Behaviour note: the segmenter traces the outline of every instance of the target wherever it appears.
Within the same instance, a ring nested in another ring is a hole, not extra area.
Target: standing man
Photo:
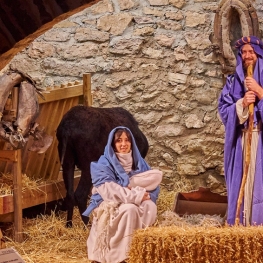
[[[241,205],[239,221],[245,225],[258,225],[263,224],[263,140],[262,135],[263,105],[263,42],[258,38],[253,35],[248,37],[243,37],[236,42],[235,46],[238,50],[236,70],[234,74],[227,77],[226,83],[220,95],[218,108],[221,119],[225,127],[224,165],[225,174],[228,197],[227,224],[234,225],[236,216],[237,205],[243,174],[245,163],[245,157],[247,145],[248,127],[248,121],[249,113],[248,108],[250,104],[254,104],[254,117],[251,144],[251,152],[249,165],[244,192],[244,198]],[[247,67],[252,64],[253,72],[253,77],[247,76]]]

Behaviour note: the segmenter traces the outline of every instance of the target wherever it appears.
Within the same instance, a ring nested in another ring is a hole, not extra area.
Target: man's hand
[[[258,84],[254,78],[250,77],[246,77],[245,80],[245,85],[249,91],[255,92],[254,93],[259,99],[260,101],[263,97],[263,91],[262,87]]]
[[[246,92],[244,97],[243,100],[243,108],[245,108],[249,106],[250,104],[255,102],[255,97],[256,99],[255,93],[253,91],[249,91],[247,92]]]

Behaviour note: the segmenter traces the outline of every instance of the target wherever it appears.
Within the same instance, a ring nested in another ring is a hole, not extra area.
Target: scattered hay
[[[13,175],[9,173],[6,174],[2,173],[0,177],[0,195],[12,195],[13,193]],[[37,189],[39,184],[42,181],[40,180],[34,180],[30,178],[25,174],[22,174],[22,191],[25,191],[25,189]]]
[[[191,184],[187,181],[181,181],[174,184],[174,191],[169,191],[162,185],[157,205],[158,209],[158,219],[154,227],[135,231],[131,245],[129,263],[163,263],[178,262],[183,263],[187,262],[202,263],[206,262],[213,263],[213,262],[220,263],[230,262],[241,263],[245,262],[250,263],[263,262],[263,227],[227,227],[223,226],[223,219],[216,216],[192,215],[180,217],[170,210],[172,210],[177,192],[188,192],[194,190]],[[90,262],[87,258],[87,253],[86,242],[89,232],[89,227],[84,226],[79,214],[78,209],[74,209],[73,228],[65,228],[66,212],[60,212],[60,214],[42,215],[34,219],[24,219],[23,224],[24,242],[20,243],[13,242],[13,225],[8,229],[2,229],[5,241],[5,247],[14,247],[22,257],[26,263],[47,263],[54,262],[81,263]],[[9,180],[8,186],[10,190],[0,190],[0,194],[7,194],[8,191],[12,192],[13,179],[11,175],[3,175],[0,179],[0,184],[4,184]],[[36,189],[39,182],[30,180],[29,178],[23,175],[22,185],[23,189],[27,188]]]
[[[171,211],[165,211],[162,215],[163,219],[159,222],[158,226],[162,227],[163,226],[179,226],[183,227],[190,226],[196,226],[215,227],[219,227],[224,225],[225,221],[223,218],[218,215],[212,215],[214,216],[208,215],[198,214],[186,215],[182,217],[181,217],[177,214]]]
[[[158,210],[157,209],[158,215],[158,221],[161,217],[161,216],[165,211],[170,210],[172,209],[174,201],[175,201],[176,192],[173,191],[169,191],[162,187],[161,188],[160,192],[159,197],[157,200],[157,204]]]
[[[186,178],[183,178],[178,181],[175,181],[174,184],[174,190],[172,191],[167,190],[166,187],[161,185],[160,189],[160,193],[158,199],[157,198],[158,216],[158,220],[160,220],[162,214],[166,211],[171,211],[174,205],[176,194],[179,192],[189,192],[194,190],[194,188],[192,184],[191,185],[191,181]]]
[[[195,190],[195,189],[194,185],[193,185],[191,180],[190,180],[185,177],[180,177],[180,180],[175,181],[174,189],[172,189],[176,192],[189,192]]]
[[[24,219],[23,224],[24,242],[20,243],[14,242],[10,236],[5,236],[5,247],[14,247],[22,257],[26,263],[39,263],[62,262],[73,263],[86,262],[88,263],[87,254],[86,241],[90,230],[82,223],[78,210],[73,212],[76,214],[73,219],[73,228],[65,228],[66,217],[66,213],[62,212],[57,217],[53,212],[50,216],[42,215],[34,219]],[[12,229],[6,229],[4,232],[11,234]]]

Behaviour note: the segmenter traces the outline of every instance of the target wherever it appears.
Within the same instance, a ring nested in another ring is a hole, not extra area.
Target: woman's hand
[[[262,87],[258,84],[254,78],[250,77],[246,77],[245,80],[245,85],[248,90],[254,92],[254,93],[259,99],[260,101],[263,97],[263,91]]]
[[[142,197],[142,202],[146,200],[150,200],[150,194],[147,192],[145,192],[143,198]]]

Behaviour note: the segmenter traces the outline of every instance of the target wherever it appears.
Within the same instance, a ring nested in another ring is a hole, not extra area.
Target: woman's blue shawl
[[[242,133],[242,129],[247,126],[247,123],[240,126],[236,111],[236,102],[241,98],[243,98],[246,91],[244,87],[244,79],[245,79],[242,62],[241,50],[243,45],[249,42],[258,56],[258,58],[254,70],[254,79],[263,87],[263,43],[258,38],[251,36],[248,42],[248,38],[243,38],[237,42],[236,46],[239,50],[237,58],[236,74],[228,76],[224,87],[219,98],[218,110],[222,121],[225,127],[224,163],[224,168],[228,197],[228,203],[227,220],[228,224],[233,225],[235,222],[236,206],[243,174]],[[262,137],[262,132],[259,139],[257,154],[254,187],[252,201],[252,222],[256,222],[256,224],[263,224],[263,212],[261,217],[259,211],[263,211],[263,167],[262,162],[263,158]],[[254,116],[254,125],[263,120],[263,100],[259,101],[255,101]],[[240,222],[243,223],[243,216],[241,212],[240,217]]]
[[[147,162],[142,158],[137,146],[134,138],[131,132],[127,127],[120,126],[113,129],[110,133],[108,137],[108,141],[104,151],[104,155],[101,156],[97,162],[91,162],[90,169],[93,186],[98,187],[106,182],[114,182],[124,187],[127,187],[129,183],[129,178],[134,175],[151,169]],[[122,166],[119,161],[111,145],[112,143],[115,131],[120,128],[125,128],[130,132],[132,140],[132,154],[134,166],[132,171],[128,175]],[[87,209],[83,214],[85,216],[89,216],[93,209],[99,206],[99,205],[103,200],[101,196],[97,193],[91,196],[90,203]],[[159,185],[156,189],[150,192],[150,196],[152,201],[156,203],[160,190]]]

